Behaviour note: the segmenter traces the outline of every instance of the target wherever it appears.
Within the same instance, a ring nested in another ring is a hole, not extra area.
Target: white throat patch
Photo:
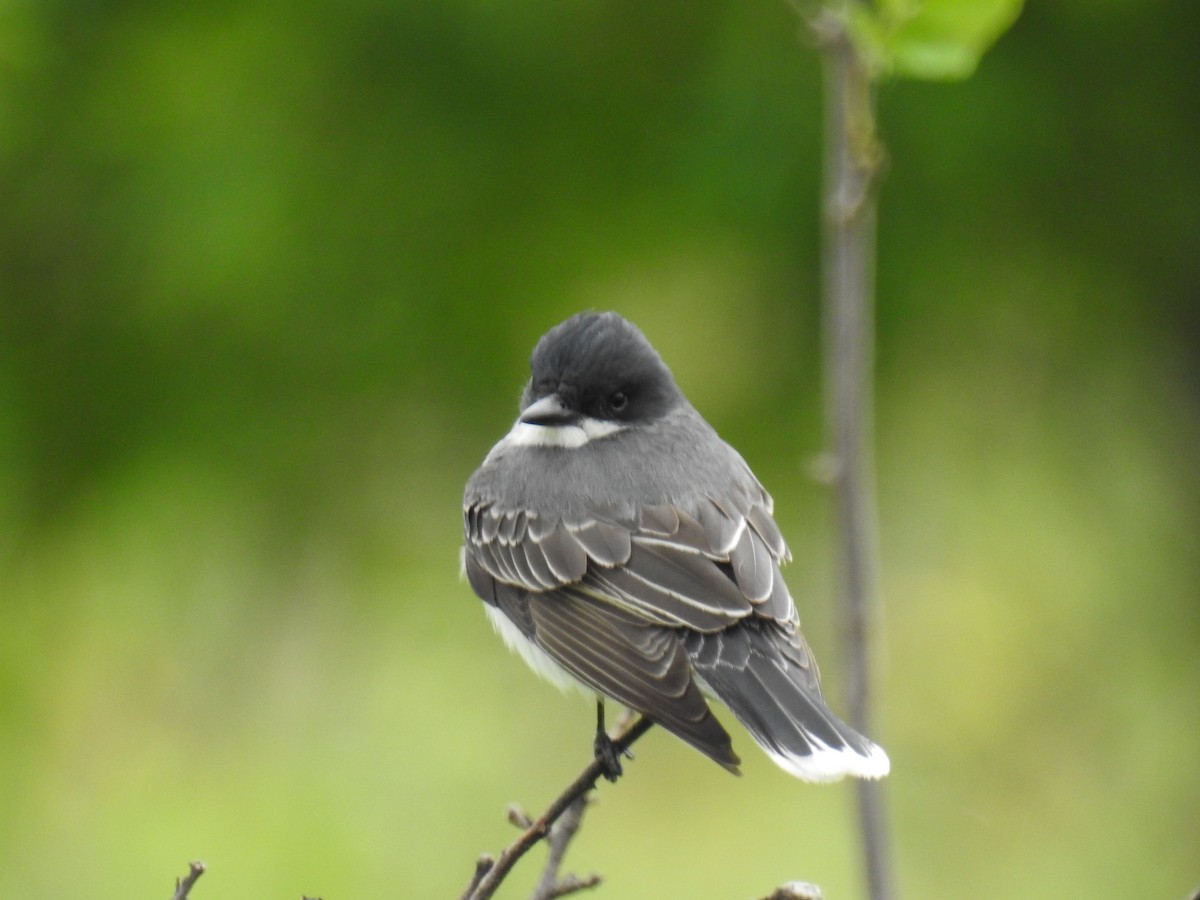
[[[524,422],[518,419],[504,440],[509,446],[528,446],[557,447],[571,449],[580,447],[594,439],[609,436],[621,430],[626,426],[620,423],[585,417],[574,424],[566,425],[538,425]]]

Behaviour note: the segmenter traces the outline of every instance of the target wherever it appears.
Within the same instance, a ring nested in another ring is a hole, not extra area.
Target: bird
[[[801,631],[797,609],[780,571],[791,555],[773,516],[773,501],[739,453],[724,441],[684,396],[667,365],[638,327],[615,312],[585,311],[572,316],[543,334],[533,350],[516,421],[469,478],[464,493],[463,574],[501,636],[536,673],[560,687],[578,686],[598,698],[597,754],[611,780],[621,771],[616,755],[604,742],[603,713],[606,698],[644,716],[736,775],[741,761],[708,699],[718,699],[779,768],[805,781],[884,777],[891,766],[884,750],[837,717],[823,699],[816,661]]]

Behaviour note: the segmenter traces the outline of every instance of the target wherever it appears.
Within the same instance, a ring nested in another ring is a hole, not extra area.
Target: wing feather
[[[502,509],[490,502],[471,503],[464,511],[467,549],[494,578],[532,592],[547,592],[573,583],[617,606],[634,610],[656,622],[711,631],[755,613],[781,623],[796,615],[778,566],[788,552],[769,511],[770,499],[765,495],[740,513],[731,499],[718,502],[703,497],[685,509],[673,504],[647,505],[632,515],[623,505],[603,509],[594,519],[565,521],[531,511]]]
[[[730,554],[730,559],[737,584],[743,594],[755,604],[760,604],[770,596],[774,584],[776,567],[767,547],[755,530],[745,527],[741,531],[741,535]]]
[[[770,593],[766,600],[760,605],[758,610],[760,614],[779,623],[784,623],[799,620],[794,604],[780,570],[778,561],[772,560],[772,584]]]
[[[531,540],[527,540],[518,549],[522,550],[529,569],[540,590],[550,590],[560,586],[561,582],[551,568],[541,545]]]
[[[631,536],[630,531],[619,526],[597,521],[593,521],[571,532],[573,536],[584,548],[592,561],[603,567],[611,567],[623,564],[629,560],[631,549]]]
[[[639,530],[641,534],[659,537],[671,537],[679,530],[680,522],[680,515],[676,507],[667,504],[644,506],[641,510],[639,525]]]
[[[771,503],[768,496],[762,503],[752,505],[747,514],[747,519],[750,525],[762,540],[776,560],[783,562],[789,561],[790,555],[787,545],[780,531],[771,514]]]
[[[513,569],[517,574],[517,583],[525,585],[537,584],[539,581],[531,566],[525,547],[521,544],[507,545],[501,543],[500,548],[507,558]]]
[[[718,616],[727,624],[748,614],[751,609],[746,597],[714,561],[703,555],[670,543],[635,541],[633,551],[626,565],[619,571],[674,599],[680,608],[677,613],[680,625],[699,628],[701,624],[688,615],[689,610]]]
[[[558,519],[552,516],[545,516],[530,512],[527,519],[527,535],[534,543],[539,543],[552,532],[558,523]]]
[[[706,537],[709,549],[714,554],[727,559],[730,552],[736,544],[746,524],[744,517],[728,514],[710,498],[704,498],[699,503],[698,518]]]
[[[693,678],[686,652],[675,631],[654,625],[567,589],[552,595],[533,595],[528,599],[536,642],[560,665],[592,689],[646,715],[735,773],[739,760],[733,751],[729,736],[712,713]]]
[[[561,584],[575,583],[582,579],[587,569],[588,557],[584,546],[560,523],[539,543],[549,567]]]
[[[867,739],[836,717],[823,701],[812,656],[794,628],[759,620],[749,620],[716,635],[689,633],[684,639],[695,670],[764,748],[784,769],[812,780],[830,780],[850,774],[876,778],[887,773],[887,757]]]
[[[479,537],[483,543],[490,544],[495,541],[498,533],[500,522],[500,517],[491,506],[482,508],[479,525]]]
[[[512,545],[518,544],[525,537],[527,514],[523,509],[506,513],[501,517],[497,532],[497,537],[502,544]]]
[[[713,559],[721,560],[721,554],[712,550],[709,540],[704,528],[697,518],[682,511],[678,511],[679,525],[678,529],[672,536],[673,543],[696,550]]]
[[[739,620],[746,613],[721,608],[698,597],[675,593],[643,577],[628,567],[592,571],[584,583],[584,589],[589,593],[657,624],[675,627],[687,627],[710,631],[719,629]]]
[[[506,547],[497,542],[484,545],[483,551],[487,555],[482,558],[485,566],[501,580],[507,583],[516,584],[521,584],[520,576],[511,559],[511,548]]]

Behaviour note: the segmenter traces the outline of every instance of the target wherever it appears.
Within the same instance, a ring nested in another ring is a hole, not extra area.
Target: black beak
[[[550,394],[532,403],[523,410],[520,417],[520,421],[527,424],[543,426],[559,426],[572,424],[578,421],[579,417],[577,413],[564,407],[556,394]]]

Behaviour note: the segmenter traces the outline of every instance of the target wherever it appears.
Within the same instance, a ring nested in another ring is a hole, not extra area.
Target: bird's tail
[[[885,751],[836,717],[822,699],[815,663],[798,633],[762,619],[746,621],[727,630],[710,634],[693,633],[686,638],[686,646],[694,671],[707,690],[723,702],[776,764],[794,776],[810,781],[833,781],[848,776],[874,779],[887,775],[891,765]]]

